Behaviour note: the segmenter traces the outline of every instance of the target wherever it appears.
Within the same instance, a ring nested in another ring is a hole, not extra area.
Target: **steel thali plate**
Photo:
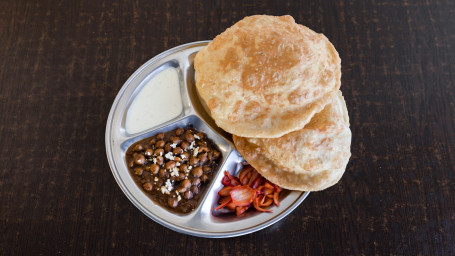
[[[309,192],[290,191],[281,198],[279,207],[271,207],[273,213],[262,213],[254,211],[249,211],[241,217],[229,214],[220,214],[213,210],[219,198],[217,193],[224,186],[220,183],[226,169],[232,174],[238,174],[243,164],[244,160],[235,148],[230,135],[218,127],[205,110],[198,98],[194,83],[195,77],[193,62],[196,53],[211,41],[201,41],[181,45],[166,51],[156,56],[141,66],[125,83],[115,99],[108,117],[105,136],[106,153],[111,170],[119,186],[130,201],[147,216],[162,225],[173,230],[193,236],[217,238],[239,236],[254,232],[269,226],[282,219],[291,212],[308,196]],[[142,139],[153,136],[158,133],[172,130],[178,127],[186,127],[190,125],[204,133],[217,145],[221,155],[221,160],[196,209],[189,214],[179,214],[171,212],[154,202],[138,187],[129,173],[125,157],[126,151],[130,145]],[[125,127],[127,113],[132,102],[147,82],[157,74],[168,68],[176,68],[179,78],[180,92],[183,106],[182,111],[177,117],[138,133],[129,134]]]

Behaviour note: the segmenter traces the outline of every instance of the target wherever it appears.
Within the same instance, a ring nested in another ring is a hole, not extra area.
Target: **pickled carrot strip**
[[[216,208],[214,209],[217,210],[222,209],[224,207],[232,201],[233,200],[229,197],[225,197],[220,200],[220,205]]]

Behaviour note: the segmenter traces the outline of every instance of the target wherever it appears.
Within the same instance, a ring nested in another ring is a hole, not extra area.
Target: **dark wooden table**
[[[419,1],[272,1],[126,1],[29,1],[0,1],[0,255],[82,255],[171,254],[208,255],[220,254],[253,255],[455,255],[455,0]],[[292,15],[298,22],[326,35],[339,51],[342,61],[342,88],[350,114],[353,137],[351,159],[344,177],[335,187],[311,195],[286,218],[267,229],[241,237],[225,239],[207,239],[188,236],[170,230],[152,221],[131,204],[115,182],[106,159],[104,137],[107,117],[115,96],[128,77],[145,62],[162,51],[187,42],[211,39],[241,18],[254,14]]]

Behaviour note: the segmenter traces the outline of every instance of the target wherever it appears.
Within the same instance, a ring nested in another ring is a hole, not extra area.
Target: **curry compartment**
[[[194,210],[199,204],[201,199],[213,176],[218,170],[223,157],[221,152],[218,147],[206,133],[194,128],[193,123],[197,123],[197,126],[205,130],[201,122],[197,122],[196,117],[190,117],[178,122],[184,125],[168,131],[154,131],[154,135],[138,141],[130,145],[126,151],[125,160],[131,175],[138,186],[153,200],[160,205],[175,213],[185,214]]]

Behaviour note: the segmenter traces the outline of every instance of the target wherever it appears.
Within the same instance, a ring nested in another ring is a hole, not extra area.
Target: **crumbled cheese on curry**
[[[178,168],[175,167],[171,169],[170,174],[170,175],[176,177],[174,176],[179,176],[179,172]]]
[[[165,154],[165,158],[169,159],[170,160],[174,160],[174,157],[172,152],[169,152]]]
[[[161,186],[161,193],[164,194],[169,194],[169,192],[165,186]]]
[[[196,147],[193,151],[193,155],[195,158],[198,154],[199,152],[199,147]]]

